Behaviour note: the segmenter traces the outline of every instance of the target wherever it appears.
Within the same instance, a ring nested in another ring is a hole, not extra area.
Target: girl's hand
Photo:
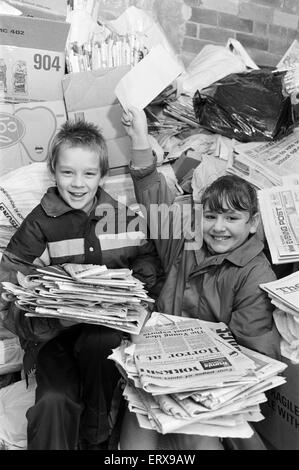
[[[150,148],[150,145],[148,137],[147,119],[144,110],[141,111],[135,108],[131,108],[127,110],[129,111],[124,111],[121,120],[128,135],[131,139],[132,143],[132,148],[135,150],[142,150]]]

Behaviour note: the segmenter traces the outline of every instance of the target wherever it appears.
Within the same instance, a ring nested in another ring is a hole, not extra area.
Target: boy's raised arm
[[[175,203],[175,195],[168,185],[163,174],[159,173],[156,168],[156,161],[150,145],[147,128],[147,121],[145,113],[136,109],[131,109],[123,114],[122,122],[132,142],[132,160],[130,165],[130,169],[134,185],[136,199],[139,204],[144,215],[147,219],[147,223],[150,233],[150,237],[154,242],[165,272],[167,272],[179,253],[184,244],[183,225],[183,220],[181,207]]]
[[[147,119],[144,111],[140,111],[135,108],[131,108],[131,109],[123,113],[122,122],[125,127],[127,133],[131,139],[132,147],[133,150],[142,150],[150,148],[150,145],[148,136]]]

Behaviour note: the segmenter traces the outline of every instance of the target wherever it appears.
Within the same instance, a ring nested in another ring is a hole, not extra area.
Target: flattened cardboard
[[[129,162],[131,153],[131,147],[130,140],[125,131],[121,123],[122,109],[114,93],[115,88],[120,79],[130,70],[129,65],[112,69],[102,69],[95,71],[69,74],[64,77],[62,83],[68,119],[72,119],[77,120],[82,119],[94,123],[100,128],[107,143],[110,169],[121,168],[127,166]]]
[[[293,364],[286,358],[282,357],[283,362],[287,363],[288,367],[282,374],[286,378],[287,382],[281,386],[267,392],[268,401],[261,408],[262,412],[266,419],[253,425],[260,435],[277,450],[299,450],[299,364]]]
[[[65,72],[65,47],[70,25],[64,22],[22,16],[8,15],[1,15],[0,21],[0,102],[20,102],[40,100],[53,101],[63,99],[63,94],[61,82]]]
[[[122,67],[101,69],[94,71],[66,74],[63,79],[62,83],[67,112],[83,110],[116,104],[118,104],[117,98],[114,92],[116,86],[124,75],[130,70],[130,66],[124,66]]]
[[[63,100],[51,102],[37,102],[13,104],[0,104],[0,125],[2,129],[0,143],[0,173],[1,175],[25,165],[35,162],[42,162],[46,160],[51,141],[60,126],[66,119],[66,114]]]

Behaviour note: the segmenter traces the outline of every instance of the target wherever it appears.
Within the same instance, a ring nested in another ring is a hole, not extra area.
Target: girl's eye
[[[69,170],[65,170],[61,172],[63,173],[61,174],[66,175],[71,175],[72,172]]]
[[[86,176],[92,177],[96,176],[96,173],[92,172],[88,172],[87,171]]]
[[[208,220],[213,220],[217,217],[216,216],[209,214],[204,214],[204,218]]]

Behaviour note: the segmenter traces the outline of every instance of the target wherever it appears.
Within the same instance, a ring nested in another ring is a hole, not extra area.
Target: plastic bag
[[[138,34],[143,38],[145,46],[149,51],[154,47],[160,45],[179,61],[183,67],[183,62],[177,56],[173,47],[169,41],[159,23],[153,20],[151,16],[141,9],[134,6],[129,6],[116,20],[107,21],[107,26],[114,32],[123,36],[133,34]]]
[[[205,189],[209,185],[219,177],[226,174],[226,169],[227,163],[225,160],[207,155],[203,157],[202,163],[196,168],[193,174],[192,183],[191,182],[193,196],[193,200],[198,203],[200,203],[202,194]]]
[[[4,443],[6,448],[13,450],[21,449],[25,450],[27,446],[27,424],[26,413],[29,408],[34,405],[35,399],[35,394],[36,382],[32,379],[27,389],[26,386],[26,381],[22,380],[1,389],[0,390],[0,442]]]
[[[178,78],[178,88],[181,93],[193,95],[196,91],[207,87],[230,74],[244,72],[246,68],[245,64],[228,49],[226,47],[214,45],[206,45],[188,66],[185,74]]]
[[[32,211],[34,207],[38,205],[43,195],[49,186],[54,186],[54,180],[48,172],[46,162],[37,162],[24,166],[11,171],[5,174],[0,177],[0,206],[2,209],[0,212],[0,225],[3,226],[16,228],[20,226],[26,216]]]
[[[286,357],[291,360],[292,364],[299,364],[299,319],[292,314],[287,312],[285,312],[276,308],[273,312],[273,315],[276,326],[282,338],[280,344],[281,352],[282,356]]]
[[[215,84],[212,96],[202,95],[197,91],[194,96],[193,103],[196,118],[202,127],[230,138],[234,138],[242,142],[257,141],[267,141],[277,139],[289,134],[294,129],[294,117],[290,98],[283,96],[281,77],[264,70],[255,70],[244,74],[232,74]]]

